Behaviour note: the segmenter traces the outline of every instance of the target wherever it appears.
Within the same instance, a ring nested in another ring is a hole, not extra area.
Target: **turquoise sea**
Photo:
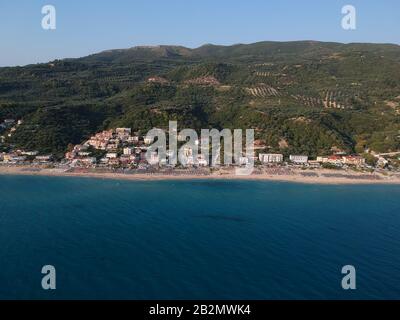
[[[164,181],[146,182],[54,177],[0,176],[0,299],[346,299],[400,299],[400,187],[387,185],[331,186],[252,181]],[[357,290],[343,291],[341,268],[345,265],[354,265],[357,272]],[[56,269],[56,290],[44,291],[41,286],[42,265],[53,265]]]

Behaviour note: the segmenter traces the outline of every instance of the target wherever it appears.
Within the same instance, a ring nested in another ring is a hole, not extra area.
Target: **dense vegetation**
[[[177,120],[180,128],[255,128],[257,139],[261,140],[268,150],[287,153],[329,154],[334,150],[363,153],[367,148],[378,152],[400,150],[400,47],[395,45],[320,43],[322,42],[262,42],[249,45],[221,46],[208,45],[195,49],[169,46],[145,47],[108,51],[78,59],[57,60],[50,63],[0,69],[0,122],[8,118],[24,121],[5,143],[40,152],[62,154],[69,144],[78,143],[96,131],[117,126],[126,126],[142,132],[154,127],[168,127],[168,120]]]

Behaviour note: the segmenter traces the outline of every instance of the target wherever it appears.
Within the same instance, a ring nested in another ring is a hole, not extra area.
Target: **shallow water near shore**
[[[400,185],[310,185],[280,182],[215,180],[155,181],[124,181],[83,178],[0,175],[0,298],[5,299],[308,299],[399,299],[400,292]],[[347,292],[341,288],[341,267],[349,264],[355,266],[357,271],[357,290]],[[41,288],[41,267],[53,264],[57,271],[57,290],[47,292]]]

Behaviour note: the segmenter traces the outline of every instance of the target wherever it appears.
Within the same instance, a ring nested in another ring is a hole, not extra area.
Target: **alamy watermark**
[[[343,265],[341,272],[345,275],[342,279],[341,285],[344,290],[355,290],[356,288],[356,270],[354,266],[350,265],[345,265],[344,267]]]
[[[353,5],[348,4],[343,6],[341,12],[343,16],[341,21],[341,25],[344,30],[356,30],[357,26],[356,9]],[[56,30],[56,9],[54,5],[46,5],[42,7],[41,11],[44,16],[41,21],[41,25],[44,30]]]
[[[234,129],[233,132],[229,129],[224,129],[220,131],[216,129],[201,129],[201,134],[200,139],[195,129],[183,129],[178,134],[177,121],[170,121],[168,133],[168,147],[167,144],[167,135],[165,131],[161,129],[155,128],[149,131],[144,139],[151,144],[147,150],[146,155],[147,162],[151,164],[167,164],[175,167],[178,163],[184,166],[194,165],[216,167],[222,164],[222,159],[225,166],[236,164],[235,175],[249,175],[253,172],[255,159],[254,156],[254,129],[246,129],[246,138],[243,138],[243,129]],[[178,149],[178,142],[184,142],[184,144]],[[245,139],[245,148],[243,151],[243,143]],[[225,141],[221,146],[221,140]]]
[[[56,28],[56,10],[54,6],[52,5],[45,5],[44,7],[43,5],[41,12],[44,16],[41,21],[41,25],[44,30],[55,30]]]
[[[56,288],[56,270],[54,266],[50,265],[46,265],[42,267],[41,273],[45,275],[42,279],[41,284],[42,288],[45,290],[55,290]]]
[[[341,25],[344,30],[356,30],[357,25],[356,24],[357,20],[356,19],[356,8],[352,5],[346,5],[342,7],[342,14],[345,16],[342,18]]]

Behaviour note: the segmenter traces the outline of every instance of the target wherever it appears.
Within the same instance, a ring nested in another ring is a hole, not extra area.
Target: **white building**
[[[44,163],[48,162],[52,160],[52,155],[44,155],[42,156],[36,156],[35,159],[36,160],[42,163]]]
[[[23,155],[30,156],[34,156],[38,155],[38,151],[21,151],[22,156]]]
[[[84,151],[82,151],[78,153],[79,156],[86,157],[90,155],[90,152]]]
[[[118,156],[118,154],[114,152],[111,152],[106,154],[106,158],[111,159],[116,159]]]
[[[84,158],[80,160],[83,164],[88,165],[92,165],[96,163],[96,158],[94,157],[87,157],[85,158]]]
[[[135,149],[131,147],[127,147],[123,149],[123,154],[126,155],[130,155],[134,154],[135,150]]]
[[[364,166],[366,161],[365,160],[363,157],[359,156],[343,156],[343,163],[347,165]]]
[[[241,156],[243,157],[239,157],[238,161],[239,165],[248,165],[250,162],[249,158],[245,157]]]
[[[304,164],[308,163],[308,156],[300,155],[290,155],[290,161],[296,164]]]
[[[137,136],[129,136],[127,141],[131,143],[138,143],[139,141],[139,137]]]
[[[204,155],[200,154],[197,157],[197,164],[200,166],[207,166],[208,164],[207,160],[205,159]]]
[[[131,134],[131,128],[117,128],[116,131],[117,135],[122,136],[130,136]]]
[[[6,163],[13,163],[24,162],[26,160],[26,156],[20,156],[13,154],[7,154],[3,155],[3,161]]]
[[[88,146],[84,144],[85,145],[75,145],[73,150],[76,152],[78,152],[83,151],[88,149]]]
[[[329,157],[325,156],[317,156],[317,160],[316,161],[320,163],[325,163],[329,162]]]
[[[259,154],[259,158],[260,162],[265,163],[279,163],[283,162],[283,155],[281,154],[261,154],[263,153]]]
[[[113,144],[109,144],[106,146],[106,150],[114,150],[118,149],[119,144],[115,143],[111,143]]]
[[[13,125],[15,122],[15,120],[13,119],[6,119],[2,122],[4,122],[4,124],[9,125]]]
[[[183,150],[183,155],[187,157],[191,156],[193,155],[193,151],[192,148],[188,147],[184,147]]]
[[[377,162],[377,166],[382,167],[382,168],[388,165],[389,163],[389,161],[382,157],[379,157]]]

